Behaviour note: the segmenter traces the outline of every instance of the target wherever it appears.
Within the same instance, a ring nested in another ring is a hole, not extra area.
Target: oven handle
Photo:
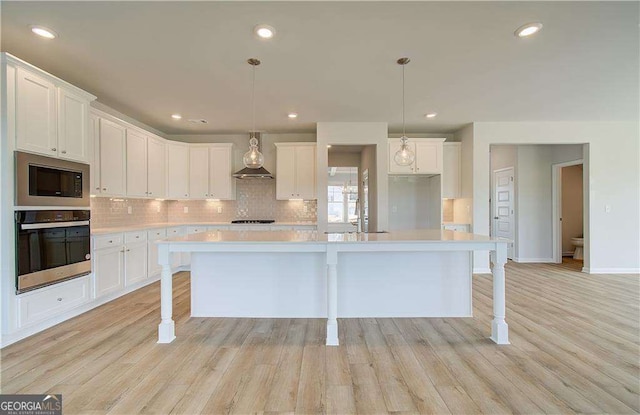
[[[21,224],[21,229],[23,230],[40,229],[55,228],[68,227],[89,225],[90,221],[86,220],[87,221],[77,221],[57,222],[45,223],[25,224]]]

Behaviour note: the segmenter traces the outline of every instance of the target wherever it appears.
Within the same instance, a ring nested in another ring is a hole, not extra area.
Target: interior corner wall
[[[640,130],[637,122],[524,122],[506,123],[484,122],[473,124],[473,188],[474,198],[473,221],[474,233],[489,235],[490,160],[489,149],[492,144],[583,144],[583,155],[585,174],[585,258],[585,271],[595,273],[640,273],[640,183]],[[474,253],[474,270],[483,270],[489,267],[488,252]],[[523,166],[519,166],[520,179],[524,173]]]
[[[454,200],[454,222],[459,223],[467,223],[471,225],[471,231],[473,231],[473,217],[472,213],[473,201],[473,124],[469,124],[454,133],[453,141],[461,143],[461,174],[460,178],[461,182],[461,197]]]
[[[328,152],[327,145],[375,145],[375,167],[376,199],[371,200],[376,202],[370,204],[370,216],[373,216],[373,207],[377,207],[376,223],[370,218],[369,224],[372,230],[388,230],[388,193],[387,170],[388,148],[388,127],[386,122],[317,122],[317,187],[318,191],[317,214],[318,232],[325,232],[328,226],[327,197],[327,184]],[[372,180],[370,169],[370,185]]]

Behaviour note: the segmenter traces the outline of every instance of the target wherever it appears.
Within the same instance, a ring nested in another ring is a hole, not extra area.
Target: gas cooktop
[[[253,219],[250,219],[246,220],[234,220],[230,222],[233,224],[268,224],[273,223],[276,221],[274,220],[267,220]]]

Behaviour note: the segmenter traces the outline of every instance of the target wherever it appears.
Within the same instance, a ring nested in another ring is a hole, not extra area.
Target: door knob
[[[494,219],[497,220],[500,218],[497,216],[495,216]]]

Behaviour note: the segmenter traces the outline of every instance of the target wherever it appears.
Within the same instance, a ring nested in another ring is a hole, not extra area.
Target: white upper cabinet
[[[89,132],[89,104],[95,97],[73,86],[8,54],[3,54],[8,65],[15,69],[7,81],[11,83],[15,81],[15,97],[8,97],[8,117],[15,117],[15,137],[16,149],[90,164],[92,158]]]
[[[182,199],[189,198],[189,145],[187,144],[173,142],[167,144],[167,193],[167,197],[171,199]]]
[[[18,149],[34,152],[51,156],[57,156],[56,89],[54,83],[19,67],[16,73],[16,143]]]
[[[396,153],[400,148],[401,142],[399,138],[389,139],[389,167],[388,172],[391,174],[442,174],[443,155],[442,148],[444,139],[440,138],[409,138],[408,145],[415,154],[415,159],[414,163],[408,166],[400,166],[395,163],[394,157]]]
[[[165,186],[166,178],[166,145],[163,139],[152,137],[147,137],[147,190],[148,192],[147,196],[155,198],[165,198],[166,196]]]
[[[311,200],[317,198],[316,193],[316,143],[276,143],[277,150],[276,171],[276,196],[277,200],[299,199]]]
[[[209,198],[225,200],[231,200],[235,199],[235,180],[232,176],[233,172],[232,152],[233,148],[233,144],[216,144],[209,147]]]
[[[90,187],[92,196],[100,193],[100,150],[99,146],[100,126],[100,119],[98,115],[90,112],[89,117],[90,132],[89,135],[90,144],[92,155],[90,165]]]
[[[136,130],[131,129],[127,129],[126,136],[126,191],[128,196],[144,197],[148,196],[147,185],[147,137]]]
[[[125,194],[125,159],[126,127],[105,119],[100,119],[98,144],[99,146],[99,159],[100,195],[121,196]]]
[[[443,145],[443,160],[442,183],[442,198],[456,198],[460,197],[461,158],[461,143],[445,143]]]
[[[189,149],[189,191],[190,197],[196,199],[209,198],[209,148],[206,146],[191,146]]]
[[[89,102],[84,98],[58,87],[58,143],[57,148],[59,157],[72,160],[88,163],[91,158],[90,150],[88,116]]]

